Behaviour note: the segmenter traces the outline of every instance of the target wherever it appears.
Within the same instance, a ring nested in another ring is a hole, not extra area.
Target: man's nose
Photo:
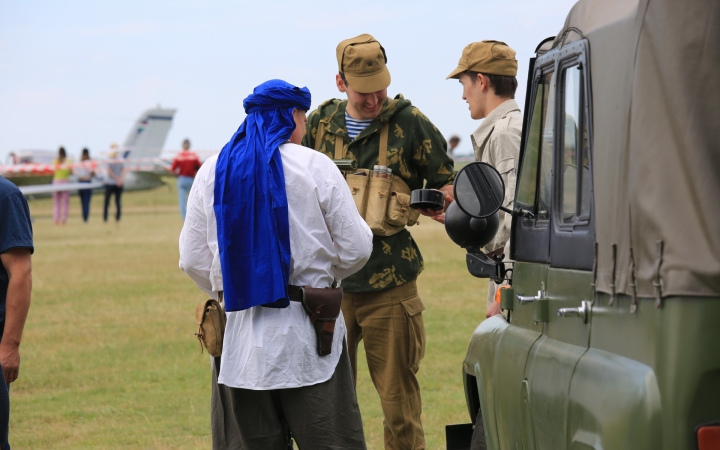
[[[375,93],[369,93],[366,98],[366,102],[371,105],[373,105],[377,104],[378,98],[377,94]]]

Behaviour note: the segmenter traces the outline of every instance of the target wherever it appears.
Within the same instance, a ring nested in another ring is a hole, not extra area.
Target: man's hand
[[[500,313],[501,311],[500,304],[496,302],[493,302],[491,306],[487,309],[486,316],[486,318],[489,318]]]
[[[0,345],[0,364],[6,383],[9,384],[15,381],[19,375],[20,355],[18,346],[11,343],[6,344],[4,340]]]
[[[420,208],[416,209],[423,215],[427,216],[436,221],[445,224],[445,212],[450,204],[454,201],[453,193],[453,185],[447,185],[437,190],[439,190],[445,194],[445,203],[443,209],[437,211],[430,209],[426,209]]]
[[[7,292],[4,332],[0,344],[0,363],[6,383],[14,382],[18,378],[20,361],[19,347],[30,304],[32,284],[31,253],[30,248],[14,248],[0,254],[0,259],[8,275],[9,280]]]

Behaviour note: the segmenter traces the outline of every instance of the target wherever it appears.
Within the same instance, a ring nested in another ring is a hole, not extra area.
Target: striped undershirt
[[[346,111],[345,113],[346,129],[349,136],[353,140],[371,123],[373,119],[365,120],[358,120],[350,117]]]

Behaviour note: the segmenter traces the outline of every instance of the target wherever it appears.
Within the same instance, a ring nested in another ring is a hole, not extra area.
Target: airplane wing
[[[89,183],[76,183],[54,184],[45,184],[35,185],[19,186],[20,191],[26,196],[50,193],[64,191],[73,191],[81,189],[94,189],[105,185],[101,182],[94,181]]]

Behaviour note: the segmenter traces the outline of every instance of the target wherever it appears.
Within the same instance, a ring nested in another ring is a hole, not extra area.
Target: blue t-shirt
[[[34,250],[32,228],[28,204],[24,196],[14,184],[0,176],[0,254],[15,248],[29,248],[32,254]],[[9,281],[7,272],[0,260],[0,324],[4,324],[7,292]]]

